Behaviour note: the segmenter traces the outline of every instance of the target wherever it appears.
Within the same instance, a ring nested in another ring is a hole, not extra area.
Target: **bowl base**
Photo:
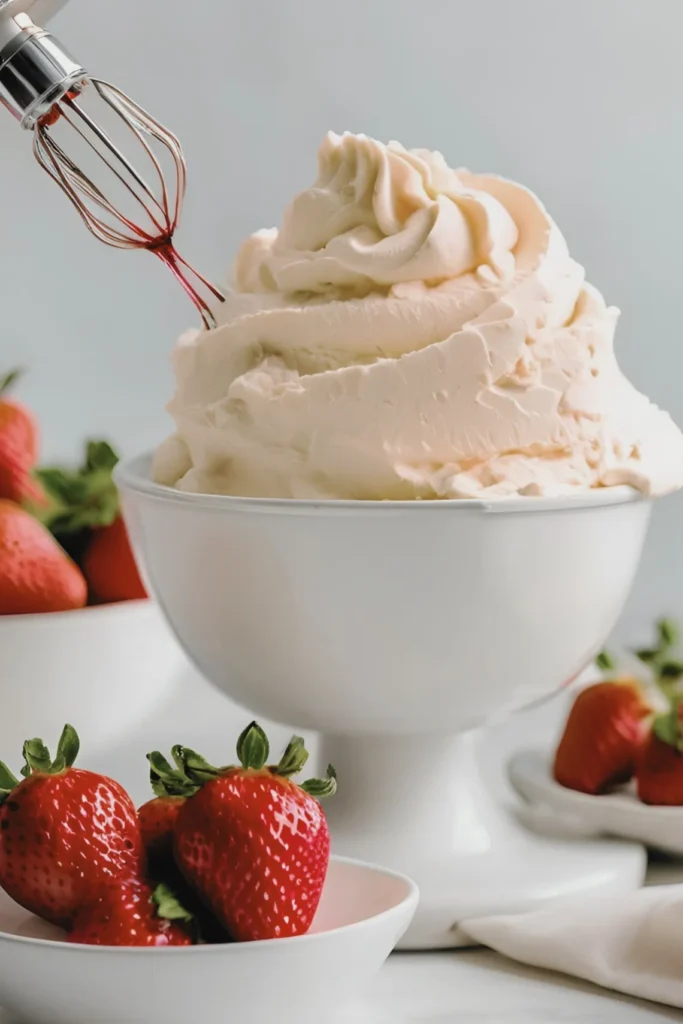
[[[454,738],[432,737],[339,737],[323,739],[323,753],[338,771],[341,789],[327,807],[335,853],[380,862],[415,879],[422,895],[417,914],[398,948],[408,950],[441,949],[472,945],[462,925],[469,919],[496,914],[524,912],[549,901],[575,896],[583,892],[629,891],[643,884],[646,866],[645,852],[639,845],[612,840],[567,840],[533,834],[491,797],[480,779],[474,754],[475,734],[469,733]]]

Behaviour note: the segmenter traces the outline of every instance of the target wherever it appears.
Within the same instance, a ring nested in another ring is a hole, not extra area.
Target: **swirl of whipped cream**
[[[505,207],[496,197],[450,169],[439,152],[407,151],[396,141],[386,146],[364,136],[330,134],[319,150],[319,177],[314,185],[299,195],[286,212],[281,230],[260,232],[242,248],[235,266],[239,291],[304,292],[327,294],[338,289],[359,297],[403,282],[420,281],[433,285],[488,265],[501,274],[514,271],[512,250],[518,239],[518,228]]]
[[[614,356],[613,337],[618,315],[584,279],[583,269],[570,258],[565,240],[537,198],[525,188],[501,178],[451,170],[440,154],[379,143],[364,136],[329,134],[320,148],[317,181],[290,203],[280,230],[260,231],[241,245],[235,267],[236,286],[218,312],[219,327],[183,336],[172,356],[178,389],[169,406],[177,432],[158,449],[153,470],[156,480],[190,491],[269,497],[381,499],[503,497],[512,494],[560,494],[579,489],[627,483],[647,493],[663,493],[683,486],[683,434],[623,377]]]

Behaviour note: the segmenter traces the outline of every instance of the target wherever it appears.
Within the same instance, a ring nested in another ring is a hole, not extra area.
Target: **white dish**
[[[604,489],[559,499],[517,498],[497,502],[465,501],[390,502],[275,500],[188,494],[152,482],[148,456],[118,466],[116,474],[131,538],[149,583],[187,652],[214,684],[259,716],[322,733],[321,756],[337,768],[341,787],[327,809],[336,852],[388,866],[416,879],[421,891],[420,908],[401,948],[441,948],[463,944],[459,921],[479,915],[525,910],[571,892],[630,889],[642,883],[644,860],[641,847],[609,841],[570,844],[535,838],[492,800],[478,777],[469,730],[552,691],[581,672],[604,642],[621,610],[635,574],[652,506],[629,488]]]
[[[154,601],[131,601],[58,613],[0,617],[1,672],[0,677],[0,759],[18,769],[23,740],[40,735],[48,745],[55,744],[66,720],[78,729],[85,752],[120,739],[156,705],[173,686],[175,676],[187,661]]]
[[[64,941],[63,933],[28,914],[3,895],[0,899],[0,1005],[26,1024],[184,1024],[195,1020],[207,1024],[224,1024],[228,1021],[276,1021],[280,1024],[330,1024],[336,1013],[358,997],[377,973],[409,924],[418,903],[418,888],[405,877],[365,864],[333,858],[312,933],[298,938],[250,943],[154,950],[73,945]]]
[[[574,791],[558,784],[552,776],[550,755],[537,751],[521,751],[513,756],[508,763],[508,777],[516,792],[532,805],[532,816],[525,816],[530,825],[535,825],[544,831],[551,829],[586,837],[592,835],[609,835],[635,840],[653,849],[676,855],[683,855],[683,807],[655,807],[641,803],[629,786],[610,794],[595,796]]]

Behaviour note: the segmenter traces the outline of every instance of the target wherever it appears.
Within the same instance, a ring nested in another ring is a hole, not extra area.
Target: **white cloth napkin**
[[[617,991],[683,1009],[683,884],[648,887],[631,893],[588,897],[519,915],[490,917],[465,922],[461,929],[474,940],[522,963],[566,973]]]

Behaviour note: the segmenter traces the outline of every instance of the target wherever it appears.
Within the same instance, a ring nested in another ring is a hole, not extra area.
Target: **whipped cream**
[[[539,200],[528,189],[502,178],[450,169],[441,154],[382,144],[363,135],[327,135],[319,150],[317,181],[292,201],[279,228],[257,232],[242,245],[235,261],[235,287],[217,311],[218,328],[184,334],[172,355],[178,389],[169,406],[177,432],[158,449],[153,470],[156,481],[188,491],[264,497],[378,499],[497,498],[512,495],[559,495],[580,489],[628,484],[647,494],[663,494],[683,486],[683,435],[669,417],[635,389],[620,372],[612,347],[618,315],[584,279],[584,269],[570,257],[566,242]]]

